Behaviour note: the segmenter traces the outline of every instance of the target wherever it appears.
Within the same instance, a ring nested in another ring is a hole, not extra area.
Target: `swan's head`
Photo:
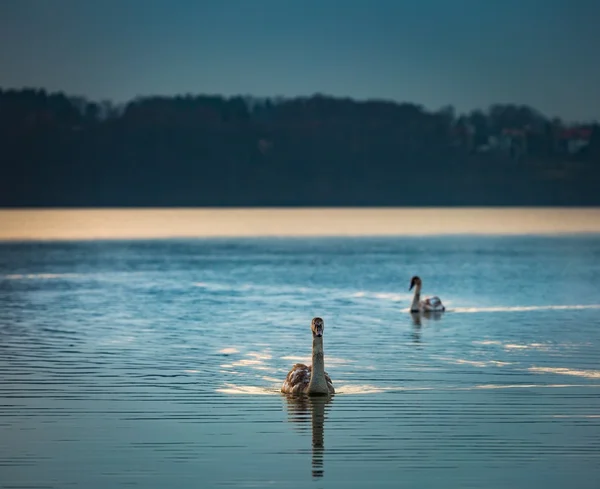
[[[409,291],[413,289],[413,287],[417,286],[421,286],[421,279],[417,276],[413,276],[410,283]]]
[[[318,337],[322,337],[323,336],[324,328],[324,323],[323,319],[319,317],[314,317],[311,323],[311,328],[313,335],[314,336]]]

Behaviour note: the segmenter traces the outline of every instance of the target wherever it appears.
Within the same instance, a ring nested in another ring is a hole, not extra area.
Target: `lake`
[[[423,487],[532,488],[598,488],[600,469],[600,235],[522,236],[497,233],[493,236],[234,237],[158,239],[51,241],[47,235],[0,243],[0,488],[109,488],[115,487],[174,488],[234,487],[419,488]],[[312,316],[324,318],[325,364],[338,393],[332,399],[288,399],[278,391],[290,367],[298,361],[310,362]],[[410,316],[408,283],[415,273],[423,279],[423,294],[440,295],[448,311],[439,317]]]

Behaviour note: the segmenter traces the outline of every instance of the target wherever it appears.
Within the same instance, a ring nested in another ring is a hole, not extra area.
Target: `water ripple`
[[[0,440],[0,487],[102,488],[133,484],[145,487],[305,487],[312,479],[338,487],[425,487],[595,488],[600,477],[600,320],[594,300],[600,277],[600,239],[469,239],[441,242],[433,238],[425,240],[159,242],[74,243],[0,246]],[[337,394],[327,399],[291,399],[278,392],[292,363],[311,361],[309,319],[316,314],[325,318],[325,360]],[[405,311],[412,265],[417,262],[428,287],[451,305],[446,315],[413,317]]]

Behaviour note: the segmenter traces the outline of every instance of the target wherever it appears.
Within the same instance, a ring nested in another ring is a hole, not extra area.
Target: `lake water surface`
[[[188,239],[154,241],[20,242],[0,244],[0,488],[107,488],[116,487],[171,488],[239,487],[422,488],[597,488],[600,477],[600,235],[551,237],[444,237]],[[278,391],[292,363],[311,360],[310,320],[317,314],[325,319],[325,362],[338,393],[330,400],[289,400]],[[410,302],[409,281],[415,273],[422,277],[424,294],[440,295],[449,310],[441,318],[413,317],[406,311]]]

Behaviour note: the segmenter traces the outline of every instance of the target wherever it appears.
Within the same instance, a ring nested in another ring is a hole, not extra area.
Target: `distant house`
[[[498,140],[498,145],[500,149],[509,153],[511,158],[518,159],[526,155],[528,151],[527,138],[527,130],[515,128],[504,128],[502,131]]]
[[[592,128],[584,126],[579,126],[577,127],[567,128],[562,130],[559,135],[559,139],[563,146],[569,154],[575,154],[577,153],[590,144],[592,133]]]

